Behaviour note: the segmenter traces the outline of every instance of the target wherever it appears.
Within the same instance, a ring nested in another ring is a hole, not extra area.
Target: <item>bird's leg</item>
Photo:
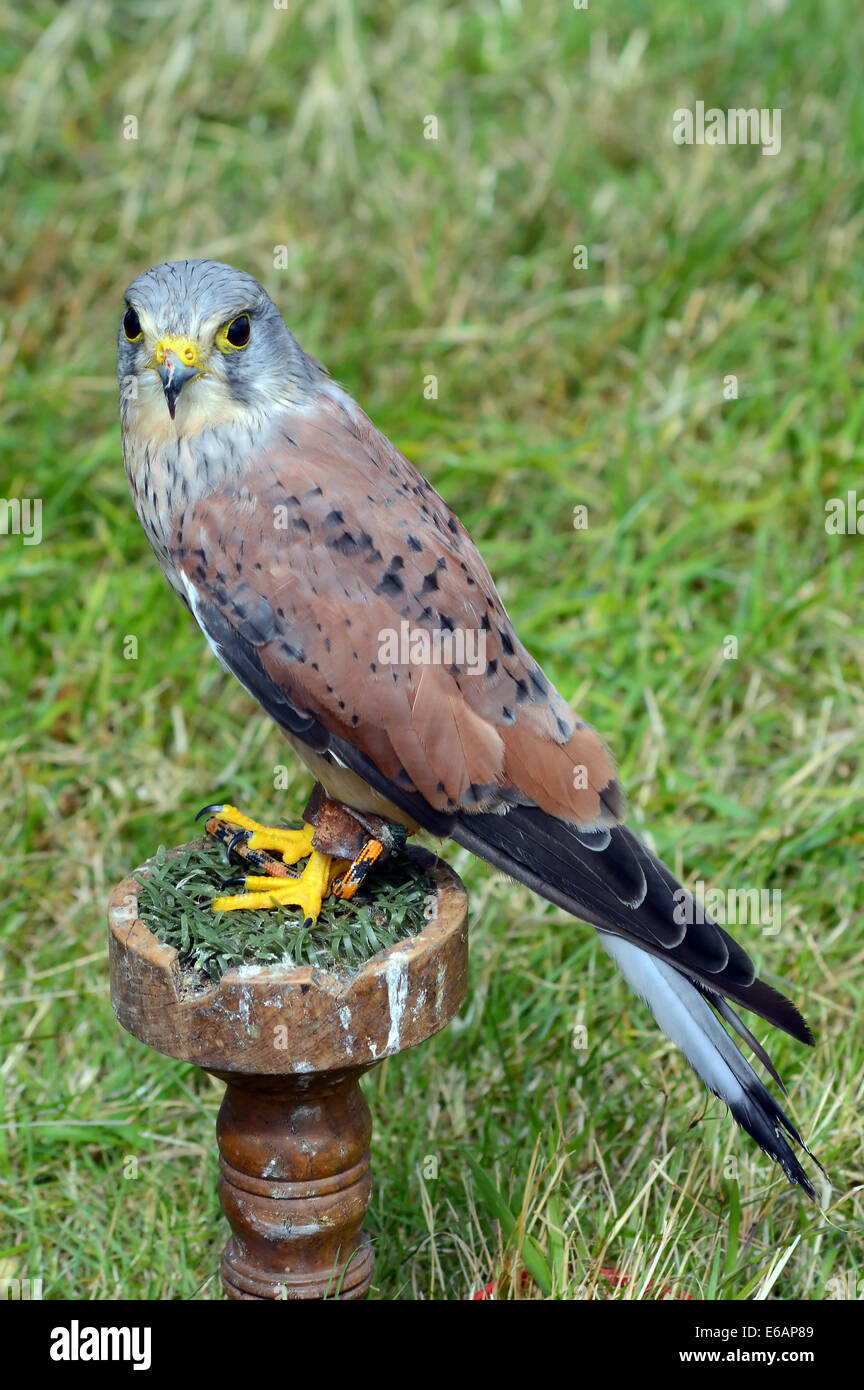
[[[383,861],[394,848],[402,849],[407,841],[408,829],[401,824],[384,822],[378,833],[379,838],[369,838],[344,872],[334,879],[332,887],[333,896],[343,899],[351,899],[376,865]]]
[[[280,906],[296,906],[303,911],[306,924],[314,923],[319,916],[324,899],[330,894],[333,881],[341,867],[341,861],[317,851],[313,850],[301,874],[297,877],[246,876],[243,894],[216,898],[212,904],[213,910],[268,909]]]
[[[316,784],[303,816],[316,827],[313,844],[316,848],[350,861],[345,871],[334,879],[332,889],[334,897],[350,900],[375,866],[383,862],[394,848],[403,848],[408,834],[406,826],[388,822],[378,815],[347,806],[327,796],[320,784]]]
[[[238,880],[228,880],[222,887],[242,884],[244,893],[216,898],[211,905],[213,910],[228,911],[247,909],[265,910],[281,906],[301,907],[307,924],[317,920],[324,899],[329,895],[333,879],[346,867],[340,860],[313,848],[314,826],[307,824],[300,830],[264,826],[246,816],[235,807],[227,805],[207,806],[198,815],[213,815],[206,824],[207,831],[260,872]],[[308,856],[308,861],[300,875],[292,875],[288,868]],[[280,860],[272,857],[267,850],[275,850],[283,856]]]
[[[314,827],[306,824],[299,831],[287,828],[264,826],[248,817],[231,804],[205,806],[196,817],[196,821],[205,815],[215,815],[219,821],[235,828],[236,832],[227,848],[232,849],[242,840],[250,850],[279,851],[283,864],[292,865],[311,854]]]
[[[390,823],[379,816],[349,808],[327,796],[317,784],[304,813],[305,825],[299,830],[261,825],[230,804],[205,806],[196,819],[208,814],[207,831],[260,873],[226,881],[222,887],[242,886],[245,892],[213,900],[213,910],[267,909],[279,906],[301,907],[308,923],[317,920],[323,901],[331,892],[336,898],[351,900],[376,865],[380,864],[394,848],[403,848],[409,832],[404,825]],[[308,856],[308,862],[300,875],[291,874],[288,868]],[[267,851],[274,851],[282,856],[276,859]]]

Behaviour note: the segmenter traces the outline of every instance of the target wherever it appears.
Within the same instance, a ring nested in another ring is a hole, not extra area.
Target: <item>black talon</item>
[[[195,817],[195,822],[197,822],[206,816],[213,814],[220,814],[224,808],[224,804],[212,804],[204,806]]]
[[[236,832],[226,844],[227,851],[230,853],[237,843],[247,841],[251,833],[242,828]]]
[[[246,881],[245,876],[236,876],[225,879],[220,885],[220,892],[230,888],[241,887],[245,887]]]

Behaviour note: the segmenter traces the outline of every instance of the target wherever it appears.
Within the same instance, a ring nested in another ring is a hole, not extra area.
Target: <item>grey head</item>
[[[118,337],[118,372],[124,428],[137,422],[165,425],[176,419],[177,434],[196,433],[219,425],[266,418],[275,408],[305,405],[324,372],[299,347],[270,297],[253,276],[226,264],[203,259],[163,263],[139,275],[128,287]]]

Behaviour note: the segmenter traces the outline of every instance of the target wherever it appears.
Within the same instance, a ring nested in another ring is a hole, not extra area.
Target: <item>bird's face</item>
[[[157,266],[138,277],[127,289],[118,338],[118,370],[124,426],[145,428],[153,439],[194,434],[226,424],[260,419],[282,404],[296,404],[302,393],[305,358],[267,294],[253,277],[226,265],[205,261],[185,261]]]

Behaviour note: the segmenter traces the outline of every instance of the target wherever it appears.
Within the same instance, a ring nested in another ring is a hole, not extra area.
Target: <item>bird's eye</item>
[[[250,317],[246,314],[242,314],[229,323],[225,331],[225,338],[228,344],[236,350],[246,346],[249,341],[251,333]]]
[[[130,306],[125,313],[123,320],[123,327],[124,333],[128,341],[134,342],[141,338],[143,333],[139,317],[135,309]]]

